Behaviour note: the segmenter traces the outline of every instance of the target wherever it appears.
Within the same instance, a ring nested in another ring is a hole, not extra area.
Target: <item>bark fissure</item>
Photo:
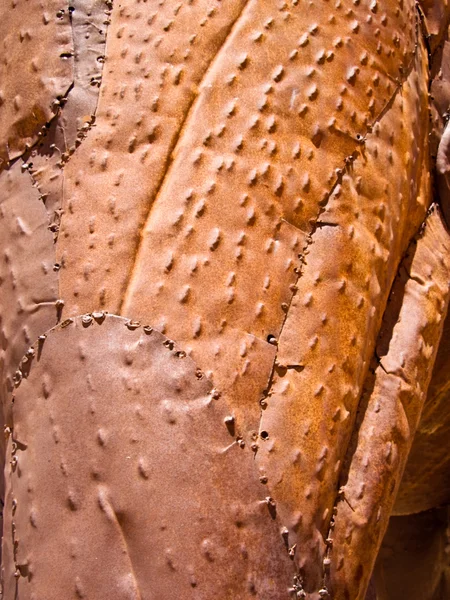
[[[111,502],[107,496],[106,490],[100,489],[98,498],[100,507],[105,513],[107,517],[113,524],[122,542],[124,554],[128,560],[130,572],[132,577],[135,596],[135,600],[142,600],[142,595],[135,571],[133,567],[133,562],[131,558],[131,555],[124,531],[117,514]]]
[[[330,565],[333,545],[334,518],[337,513],[339,503],[345,499],[345,486],[348,480],[353,458],[358,450],[358,439],[376,380],[376,367],[380,368],[388,377],[394,378],[410,386],[411,382],[403,371],[395,372],[386,368],[377,350],[378,340],[385,336],[385,332],[379,332],[376,340],[368,373],[363,383],[359,401],[356,410],[355,421],[343,459],[337,485],[338,489],[333,507],[331,520],[326,540],[327,546],[325,559]],[[399,262],[396,275],[393,280],[388,297],[388,301],[383,312],[383,319],[389,307],[389,299],[396,284],[402,270],[406,271],[408,278],[404,283],[404,288],[410,278],[420,285],[424,286],[424,281],[410,275],[405,263],[409,258],[410,247],[413,242],[423,235],[432,206],[430,207],[424,221],[408,242],[406,249]],[[327,571],[324,564],[323,576],[324,586],[328,585]],[[403,402],[400,403],[405,420],[410,424]],[[390,332],[390,339],[392,339],[395,324],[399,321],[396,319]]]
[[[307,235],[307,239],[302,251],[298,254],[301,269],[305,263],[305,257],[310,246],[314,243],[313,236],[318,229],[326,226],[339,227],[339,223],[333,223],[325,221],[320,221],[320,216],[326,211],[326,207],[330,198],[337,187],[342,181],[344,173],[351,175],[351,166],[361,152],[357,149],[364,145],[367,136],[378,122],[382,119],[394,102],[397,96],[402,91],[403,86],[411,72],[413,67],[418,45],[408,65],[408,67],[401,81],[383,108],[371,124],[368,125],[366,135],[360,140],[358,140],[353,153],[345,158],[342,166],[337,169],[337,176],[333,184],[322,202],[316,217],[312,224],[310,232]],[[280,331],[280,337],[286,321],[296,292],[294,291],[291,297]],[[275,356],[274,363],[270,380],[271,382],[277,361],[277,356]],[[294,285],[297,286],[302,274],[301,270]],[[270,396],[270,389],[266,395]]]
[[[294,284],[296,289],[302,274],[309,248],[315,243],[313,237],[317,230],[325,226],[340,226],[336,223],[321,222],[320,217],[326,210],[327,205],[335,190],[342,181],[344,173],[350,175],[352,164],[360,154],[359,148],[364,145],[367,137],[372,131],[374,126],[382,120],[394,103],[399,93],[401,93],[405,84],[413,69],[419,46],[418,39],[418,19],[416,14],[416,42],[414,51],[406,67],[403,71],[401,80],[397,82],[396,88],[389,99],[375,118],[367,127],[366,135],[356,140],[357,144],[352,154],[346,157],[341,168],[337,169],[337,177],[326,196],[322,202],[316,217],[312,225],[305,244],[299,256],[300,264],[298,276]],[[329,527],[325,538],[326,550],[324,558],[322,576],[322,588],[318,593],[328,594],[327,581],[328,568],[331,561],[333,520],[338,502],[344,500],[344,493],[339,484],[335,502],[332,508]],[[272,394],[271,390],[277,365],[278,351],[275,356],[265,400]],[[293,291],[280,331],[280,338],[297,291]],[[259,434],[263,431],[264,405],[262,405],[260,411]],[[355,410],[357,415],[359,407],[359,403]],[[299,586],[300,579],[296,578]],[[301,585],[306,584],[302,580]],[[338,481],[342,480],[340,475]]]
[[[139,227],[139,239],[134,254],[133,262],[130,268],[121,297],[121,301],[117,313],[122,316],[124,306],[128,305],[128,298],[132,285],[143,243],[145,230],[152,213],[152,209],[156,203],[163,187],[171,172],[174,163],[173,156],[178,146],[189,123],[197,101],[200,96],[201,92],[193,97],[186,110],[184,117],[167,153],[163,172],[161,176],[160,180],[150,201],[146,216],[143,223]],[[203,83],[208,75],[214,64],[220,57],[227,42],[237,26],[251,1],[247,0],[242,9],[233,22],[230,24],[229,29],[220,47],[215,54],[211,58],[204,72],[198,85],[198,89],[201,90]]]

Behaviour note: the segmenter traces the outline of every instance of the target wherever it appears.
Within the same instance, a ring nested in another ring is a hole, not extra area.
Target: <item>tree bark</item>
[[[3,600],[79,598],[130,600],[290,598],[364,600],[367,591],[379,600],[393,598],[395,573],[402,577],[406,552],[415,553],[404,530],[422,531],[422,517],[393,518],[384,547],[379,551],[392,514],[414,514],[449,502],[448,455],[441,443],[449,426],[447,314],[450,290],[449,182],[450,164],[448,41],[449,8],[446,3],[385,0],[286,0],[115,0],[13,0],[0,9],[0,33],[5,57],[0,67],[0,287],[2,397],[6,443],[2,574]],[[430,590],[445,584],[430,577]]]

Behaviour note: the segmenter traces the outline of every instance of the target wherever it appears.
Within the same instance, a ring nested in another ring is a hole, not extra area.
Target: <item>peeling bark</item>
[[[381,547],[390,516],[420,511],[450,501],[444,440],[449,429],[447,311],[450,277],[449,208],[448,1],[340,0],[332,5],[326,0],[179,0],[64,0],[13,0],[0,9],[0,34],[5,56],[0,68],[0,287],[2,401],[6,425],[5,510],[2,574],[4,600],[79,598],[279,600],[283,599],[388,600],[393,594],[395,566],[386,563],[389,544],[402,544],[405,534],[395,520]],[[405,551],[398,548],[399,577]],[[407,521],[421,532],[420,517]]]

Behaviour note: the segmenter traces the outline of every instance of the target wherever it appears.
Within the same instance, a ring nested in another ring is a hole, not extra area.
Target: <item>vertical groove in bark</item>
[[[36,28],[43,35],[24,100],[22,78],[13,79],[13,40],[7,32],[0,92],[0,113],[15,110],[22,127],[9,148],[10,119],[0,133],[0,160],[15,159],[0,175],[0,216],[4,223],[1,325],[3,371],[17,370],[7,389],[18,386],[7,408],[9,454],[4,571],[5,600],[30,596],[111,598],[111,586],[123,598],[232,598],[236,600],[287,598],[362,600],[421,411],[448,299],[447,235],[437,212],[432,213],[415,252],[402,259],[430,204],[430,181],[426,50],[419,33],[425,31],[433,76],[448,38],[436,16],[448,14],[447,2],[392,0],[289,1],[229,0],[121,0],[76,0],[55,15],[44,12]],[[43,0],[13,0],[3,28],[32,6],[17,34],[24,49],[35,48],[37,36],[27,25],[43,8]],[[431,153],[435,153],[445,120],[447,73],[434,88]],[[438,170],[446,185],[449,153],[445,134],[439,147]],[[71,24],[74,49],[56,56],[67,40]],[[55,252],[40,199],[48,210]],[[127,321],[104,312],[120,312],[139,320]],[[99,555],[104,568],[92,572],[92,561]],[[392,301],[385,305],[401,260]],[[62,325],[44,334],[62,313]],[[445,208],[445,184],[440,197]]]

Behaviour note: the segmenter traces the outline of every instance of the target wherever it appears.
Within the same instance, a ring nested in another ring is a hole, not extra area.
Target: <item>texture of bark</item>
[[[449,384],[450,362],[450,314],[446,320],[427,398],[394,508],[394,515],[416,513],[450,503],[450,454],[448,450],[448,433],[450,429],[450,393]],[[435,175],[435,194],[439,201],[447,226],[450,222],[450,129],[447,124],[450,113],[450,75],[449,6],[445,3],[424,5],[435,14],[439,11],[444,11],[442,20],[435,22],[434,33],[429,39],[431,75],[430,90],[431,140],[430,144],[431,160],[431,167]],[[441,26],[440,30],[435,27],[439,22]]]
[[[54,118],[61,99],[67,94],[73,83],[73,43],[68,0],[6,0],[1,7],[0,34],[2,57],[0,65],[0,160],[2,165],[18,157],[44,134],[46,125]]]
[[[385,543],[381,546],[391,515],[417,513],[448,502],[449,352],[450,218],[450,95],[449,6],[446,1],[380,0],[125,0],[113,2],[102,0],[13,0],[0,7],[0,38],[5,58],[0,66],[0,368],[6,447],[2,580],[4,600],[108,599],[117,600],[259,599],[362,600],[367,596],[385,600],[402,595],[394,579],[402,580],[408,555],[440,566],[421,582],[432,600],[448,586],[440,526],[429,525],[426,517],[392,517]],[[414,554],[413,535],[430,538]]]

